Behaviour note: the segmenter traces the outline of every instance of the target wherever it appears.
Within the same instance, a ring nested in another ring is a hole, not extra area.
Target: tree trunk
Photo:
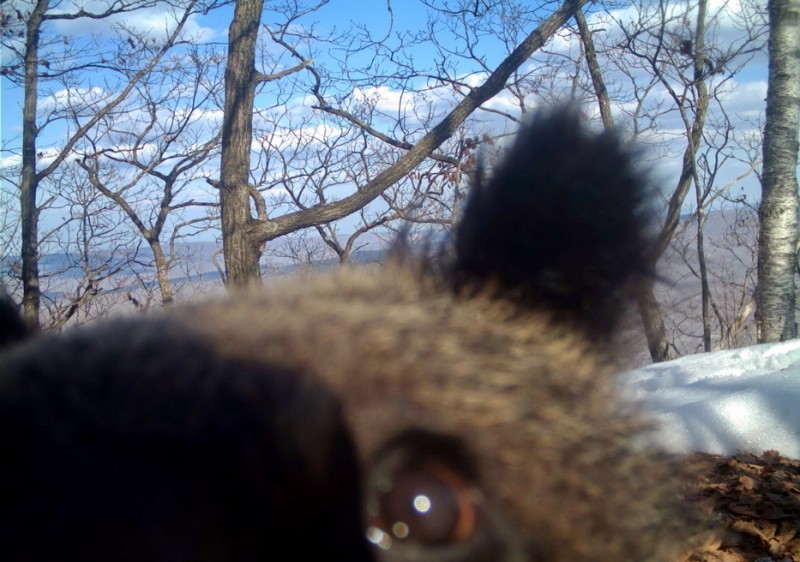
[[[669,349],[665,326],[663,320],[663,313],[654,293],[655,278],[649,278],[637,285],[635,295],[640,315],[642,320],[648,347],[653,362],[662,362],[669,359]]]
[[[606,130],[612,131],[615,127],[611,110],[611,105],[607,90],[604,81],[600,64],[597,57],[591,32],[584,15],[580,10],[575,13],[575,21],[577,23],[586,58],[587,67],[589,71],[594,91],[596,95],[602,122]]]
[[[24,93],[22,151],[22,166],[20,182],[21,242],[23,301],[23,313],[26,323],[32,327],[40,326],[40,310],[41,292],[38,265],[39,252],[37,192],[40,182],[51,174],[68,158],[79,141],[106,115],[121,103],[144,76],[151,72],[180,36],[187,21],[195,11],[195,1],[189,2],[170,37],[147,64],[134,74],[126,86],[91,117],[82,121],[78,129],[71,133],[55,158],[38,170],[36,164],[37,153],[36,146],[40,130],[37,124],[38,76],[40,37],[42,25],[45,20],[74,19],[80,16],[72,14],[47,14],[50,0],[38,0],[27,18],[24,57]],[[81,17],[100,19],[114,15],[135,10],[146,5],[129,2],[117,4],[104,12],[90,13],[80,9]]]
[[[701,288],[701,313],[703,333],[702,339],[703,343],[703,351],[708,352],[712,351],[711,336],[711,296],[708,278],[708,270],[705,249],[704,240],[706,217],[702,204],[702,199],[700,195],[700,187],[696,184],[696,189],[698,193],[697,200],[697,235],[696,244],[698,255],[698,271],[700,276]]]
[[[174,303],[174,295],[172,286],[169,277],[169,265],[160,242],[157,238],[153,240],[147,240],[153,253],[162,304],[162,306],[168,306]]]
[[[250,154],[252,139],[252,121],[254,105],[255,89],[258,82],[255,66],[255,48],[264,0],[238,0],[229,32],[229,47],[225,78],[225,99],[222,135],[220,197],[223,246],[227,285],[232,288],[242,287],[255,283],[260,279],[259,262],[260,256],[259,245],[248,232],[253,219],[250,209],[249,194]]]
[[[760,342],[772,342],[795,338],[797,334],[795,319],[795,272],[798,235],[798,190],[797,175],[798,149],[798,128],[800,121],[800,0],[769,0],[768,6],[770,22],[769,43],[769,78],[763,152],[762,199],[759,211],[760,226],[758,270],[758,325]]]
[[[40,323],[40,302],[41,298],[38,263],[38,221],[37,192],[39,180],[36,171],[36,140],[38,132],[36,121],[38,94],[38,52],[41,26],[45,12],[48,8],[48,0],[41,0],[34,6],[27,23],[24,63],[24,97],[22,143],[22,164],[20,190],[22,279],[23,293],[22,303],[24,320],[30,328],[38,328]]]
[[[696,106],[694,110],[694,118],[690,124],[687,117],[683,116],[686,129],[687,145],[683,155],[681,172],[677,185],[668,202],[666,217],[651,254],[648,258],[652,271],[656,270],[656,264],[671,243],[680,220],[681,209],[692,183],[696,181],[696,156],[703,139],[703,132],[709,104],[708,90],[705,82],[704,43],[707,0],[701,0],[698,5],[695,33],[695,46],[693,72],[693,85],[696,95]],[[655,298],[653,282],[641,286],[637,296],[638,304],[645,326],[651,356],[654,362],[669,360],[668,346],[662,312]],[[681,108],[682,102],[676,96],[675,100]],[[685,109],[680,114],[685,115]]]
[[[666,361],[669,357],[669,350],[665,327],[661,308],[654,295],[654,279],[647,279],[634,288],[634,294],[642,322],[651,359],[655,362]],[[575,15],[575,20],[578,26],[594,91],[597,98],[601,119],[606,130],[613,131],[615,126],[611,112],[611,105],[594,45],[591,33],[583,13],[579,11]],[[652,267],[655,272],[655,262]]]
[[[653,362],[661,362],[669,359],[669,348],[662,310],[654,294],[654,279],[649,279],[640,283],[635,289],[634,294],[642,321],[649,352]],[[594,91],[597,96],[601,119],[606,130],[613,131],[615,126],[611,112],[611,105],[590,31],[583,13],[579,11],[575,15],[575,19],[578,26]],[[652,260],[650,267],[653,272],[663,249],[658,255],[648,256]]]
[[[708,0],[699,0],[698,5],[698,12],[695,32],[694,77],[697,84],[697,108],[695,122],[691,132],[689,147],[692,151],[691,156],[691,166],[692,178],[695,185],[697,210],[697,246],[701,287],[703,338],[703,348],[705,352],[711,351],[710,308],[710,293],[704,245],[704,232],[705,220],[702,205],[702,190],[697,171],[697,153],[703,140],[702,132],[709,103],[708,91],[705,83],[706,71],[705,26]]]
[[[335,202],[322,204],[265,221],[253,218],[248,198],[249,153],[252,137],[252,117],[255,86],[259,81],[273,78],[260,75],[255,69],[255,44],[263,0],[238,0],[229,34],[228,67],[226,71],[226,98],[223,122],[220,194],[222,211],[222,231],[226,270],[226,282],[229,287],[246,286],[260,280],[258,262],[263,244],[278,237],[306,228],[340,219],[361,209],[405,176],[455,133],[468,117],[482,104],[502,91],[510,75],[561,28],[588,0],[567,0],[504,59],[481,86],[476,87],[402,157],[354,193]],[[296,68],[304,67],[312,61],[305,61]]]

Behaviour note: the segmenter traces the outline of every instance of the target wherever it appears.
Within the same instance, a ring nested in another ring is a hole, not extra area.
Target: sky
[[[731,350],[687,356],[676,360],[651,365],[620,375],[619,381],[624,393],[634,402],[642,404],[657,424],[656,429],[645,437],[643,441],[674,453],[704,452],[728,455],[741,451],[759,454],[770,449],[792,458],[800,458],[800,339],[787,342],[761,345]]]
[[[333,0],[304,21],[320,23],[323,30],[350,27],[354,22],[368,26],[375,34],[388,31],[392,22],[395,28],[424,25],[424,11],[417,9],[415,0],[401,0],[400,5],[390,13],[386,10],[387,4],[373,0]],[[107,37],[111,35],[109,24],[123,22],[132,28],[152,30],[155,35],[166,28],[174,29],[174,23],[164,6],[141,10],[105,20],[82,19],[50,22],[45,31],[69,37],[87,36],[98,33]],[[206,15],[194,15],[188,23],[186,33],[201,40],[226,44],[228,29],[233,13],[233,6],[224,6]],[[2,76],[0,80],[0,99],[2,103],[2,136],[7,140],[21,131],[22,90]],[[7,6],[25,8],[32,3],[28,0],[8,0],[3,9],[11,13]],[[11,55],[5,49],[0,55],[0,60],[5,65]],[[271,19],[269,12],[265,12],[264,22],[269,23]],[[102,0],[93,0],[101,5]]]
[[[420,1],[414,0],[377,1],[373,0],[331,0],[328,4],[312,14],[299,20],[300,25],[315,25],[320,31],[341,30],[361,25],[368,28],[375,37],[380,37],[391,29],[393,33],[423,29],[427,15]],[[765,58],[758,57],[740,75],[726,94],[733,114],[759,113],[765,93]],[[227,29],[233,9],[229,6],[214,11],[207,15],[193,17],[187,27],[187,33],[204,40],[225,43],[227,36]],[[11,138],[20,131],[21,90],[3,78],[2,83],[2,135],[5,140]],[[58,36],[75,37],[98,33],[109,34],[107,22],[87,19],[51,22],[49,29]],[[128,14],[117,19],[132,27],[151,30],[156,35],[170,25],[163,6]],[[488,67],[492,68],[506,55],[485,37],[481,43]],[[575,52],[576,44],[557,38],[547,47],[553,51]],[[718,33],[721,41],[726,42],[728,36],[739,32],[724,17]],[[712,9],[725,9],[734,13],[739,0],[712,0]],[[613,10],[611,14],[622,22],[634,19],[636,14],[629,8]],[[598,28],[607,16],[598,11],[588,17]],[[422,49],[414,54],[424,64],[431,54]],[[324,51],[315,54],[323,68],[327,64],[326,55]],[[396,99],[391,89],[385,89],[383,93],[389,103]],[[29,0],[9,0],[12,6],[27,6]],[[504,106],[502,94],[492,102],[498,107]],[[267,11],[263,19],[266,24],[276,18]],[[3,63],[8,60],[8,52],[2,54]],[[476,81],[481,80],[478,73]]]
[[[299,20],[297,26],[315,25],[319,32],[350,29],[356,26],[364,26],[376,37],[382,37],[391,30],[393,34],[422,29],[428,17],[421,1],[414,0],[331,0],[319,11]],[[735,120],[739,133],[757,125],[757,118],[762,113],[766,87],[766,66],[764,57],[759,55],[725,88],[726,106]],[[450,89],[442,88],[409,96],[390,85],[371,86],[367,82],[352,91],[353,99],[374,99],[377,106],[389,115],[396,113],[398,105],[415,109],[424,108],[429,101],[440,116],[453,107],[455,97]],[[3,78],[0,89],[1,103],[0,138],[12,147],[18,146],[21,127],[21,90]],[[187,33],[205,40],[225,45],[232,7],[224,7],[205,16],[197,16],[190,20]],[[109,34],[106,22],[86,19],[52,22],[49,32],[66,38],[89,37],[92,33]],[[163,6],[124,15],[119,21],[157,35],[170,26]],[[287,108],[285,115],[297,120],[311,111],[307,93],[288,99],[268,95],[259,97],[259,104],[276,106],[270,111],[276,115]],[[513,131],[517,124],[494,113],[483,112],[473,120],[476,133],[504,134]],[[656,182],[664,185],[665,190],[672,188],[681,162],[678,157],[656,158],[654,152],[652,165]],[[49,126],[42,135],[42,165],[57,152],[64,131],[57,126]],[[498,46],[499,38],[488,36],[481,39],[487,69],[493,68],[506,54]],[[554,55],[578,55],[576,42],[562,35],[555,38],[547,47]],[[496,111],[518,112],[516,100],[506,92],[496,97],[485,105]],[[730,42],[739,32],[728,16],[722,18],[717,32],[721,45]],[[741,0],[711,0],[711,9],[734,15]],[[673,115],[658,139],[648,139],[645,133],[643,140],[663,140],[664,135],[681,135],[683,124]],[[614,28],[607,20],[609,16],[597,11],[589,15],[590,25],[604,30]],[[315,61],[322,69],[335,68],[335,62],[323,48],[315,54]],[[431,67],[434,63],[430,49],[421,48],[412,52],[417,62]],[[465,80],[478,85],[487,76],[485,71],[464,68]],[[610,13],[622,23],[636,18],[632,8],[621,8]],[[0,154],[0,165],[9,166],[19,163],[19,156],[12,151]],[[276,139],[288,139],[296,132],[288,121],[285,130],[276,127]],[[741,171],[742,166],[730,165],[728,173],[719,178],[719,184],[729,181]],[[355,189],[352,183],[333,187],[332,195],[340,196]],[[615,80],[624,88],[626,77],[609,72],[607,77],[613,89]],[[385,127],[390,134],[402,136],[404,132],[393,129],[390,119],[376,124]],[[741,183],[754,195],[756,190],[755,178],[751,176]],[[53,103],[65,92],[55,92],[51,98],[40,100],[41,108]],[[219,111],[206,113],[209,123],[219,123]],[[25,7],[31,0],[10,0],[7,5]],[[622,38],[597,34],[597,39],[612,43]],[[207,186],[198,180],[198,189],[205,190],[201,195],[208,197]],[[274,21],[275,16],[266,11],[263,22]],[[540,64],[535,57],[525,66],[529,69]],[[312,132],[322,137],[328,136],[324,128]],[[409,137],[412,142],[420,134],[412,132]],[[278,196],[286,192],[276,189],[271,192]],[[1,58],[6,63],[9,54],[4,51]],[[619,124],[624,130],[626,123],[621,117]],[[213,164],[207,175],[216,174]],[[591,105],[586,111],[597,113]],[[550,13],[551,5],[542,11]],[[64,6],[73,0],[64,0]]]

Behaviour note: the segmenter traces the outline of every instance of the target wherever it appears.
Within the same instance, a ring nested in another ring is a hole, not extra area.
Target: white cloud
[[[506,90],[504,90],[482,105],[484,107],[516,115],[518,116],[520,112],[519,100]]]
[[[14,155],[7,156],[0,159],[0,167],[6,170],[17,167],[21,166],[22,162],[21,155],[14,154]]]
[[[104,19],[84,18],[65,20],[55,20],[52,25],[55,34],[70,37],[85,37],[93,34],[105,39],[112,39],[115,35],[115,30],[121,28],[130,29],[145,37],[163,40],[176,29],[181,12],[170,9],[166,4],[159,4],[154,7],[115,15]],[[213,28],[202,25],[201,16],[193,15],[185,24],[182,37],[196,41],[205,41],[218,38],[219,32]],[[79,3],[86,11],[101,12],[109,7],[107,1],[89,1]],[[51,13],[71,13],[77,10],[76,1],[60,3],[58,11],[52,9]]]
[[[356,87],[353,91],[353,98],[356,102],[368,105],[383,113],[396,114],[397,112],[406,113],[412,112],[414,108],[414,96],[408,92],[403,92],[391,89],[386,86],[379,86],[375,87],[362,88]]]
[[[548,42],[545,47],[547,51],[554,51],[558,53],[572,53],[573,51],[577,52],[579,41],[577,35],[566,28],[560,28]]]
[[[736,81],[731,81],[720,95],[720,99],[724,104],[728,112],[737,114],[742,117],[753,118],[757,117],[763,114],[765,108],[767,92],[767,80],[757,80],[755,81],[740,83]]]
[[[109,98],[110,93],[97,86],[89,88],[79,87],[59,90],[41,98],[38,102],[38,110],[43,113],[48,113],[61,110],[68,108],[89,107],[94,105]]]
[[[37,170],[43,169],[51,164],[62,152],[60,148],[54,147],[48,147],[44,148],[39,148],[37,153],[36,166]]]
[[[318,143],[323,143],[336,138],[342,134],[343,130],[328,123],[324,122],[297,128],[273,127],[259,138],[253,138],[252,151],[258,151],[263,146],[268,146],[273,149],[282,150],[289,150],[301,146],[306,147],[311,144]]]

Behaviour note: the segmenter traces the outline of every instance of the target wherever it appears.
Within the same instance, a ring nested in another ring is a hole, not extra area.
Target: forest
[[[81,3],[64,0],[18,0],[2,4],[2,176],[0,180],[0,283],[22,307],[27,324],[54,331],[117,314],[162,307],[211,292],[269,282],[270,276],[299,267],[378,260],[398,231],[419,242],[444,239],[458,215],[475,173],[489,173],[519,126],[534,109],[572,102],[595,128],[615,130],[636,146],[642,164],[650,173],[659,207],[657,243],[647,258],[660,275],[637,289],[638,331],[644,334],[646,353],[653,360],[795,337],[798,75],[795,53],[797,2],[636,0],[630,3],[427,0],[385,3],[287,0],[115,0]]]

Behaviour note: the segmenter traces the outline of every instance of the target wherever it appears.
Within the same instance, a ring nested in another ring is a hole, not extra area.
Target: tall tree
[[[703,175],[712,182],[716,172],[705,169],[705,153],[714,149],[715,126],[708,130],[707,117],[721,115],[726,122],[724,103],[729,84],[759,47],[762,28],[753,6],[742,4],[741,13],[734,17],[741,21],[742,33],[733,40],[722,41],[718,34],[726,11],[703,0],[690,5],[679,5],[662,0],[656,3],[637,3],[632,7],[637,17],[631,22],[618,21],[625,38],[621,59],[612,61],[621,73],[630,77],[633,95],[629,102],[635,133],[665,139],[662,149],[669,155],[680,155],[681,166],[674,188],[666,196],[662,223],[648,260],[653,270],[671,245],[680,224],[686,198],[693,185],[698,191],[698,206],[703,198]],[[656,278],[642,282],[636,295],[651,357],[655,362],[670,358],[670,346],[661,305],[655,296]],[[703,232],[701,228],[697,233],[697,248],[700,272],[704,350],[711,350],[710,316],[711,306],[705,268]],[[684,133],[679,137],[671,135],[669,120],[678,117]],[[702,222],[702,207],[696,216]]]
[[[798,188],[797,175],[798,153],[798,128],[800,124],[800,0],[769,0],[769,77],[763,150],[762,197],[759,211],[760,221],[758,272],[758,308],[759,342],[781,341],[798,337],[795,316],[795,272],[797,263],[798,223]]]
[[[177,41],[188,18],[200,9],[198,0],[186,0],[176,14],[176,26],[167,39],[148,53],[146,49],[135,52],[111,62],[98,49],[96,59],[89,60],[85,52],[70,46],[70,38],[46,33],[45,27],[53,22],[84,19],[98,20],[156,5],[156,0],[114,0],[95,8],[80,7],[72,11],[64,11],[58,2],[52,6],[49,0],[36,0],[29,11],[16,10],[18,18],[14,22],[6,14],[2,22],[3,46],[10,51],[15,60],[3,67],[3,74],[24,86],[24,97],[20,180],[19,185],[22,239],[21,244],[23,301],[23,312],[26,322],[31,326],[39,326],[40,320],[41,292],[39,274],[39,211],[37,197],[40,183],[57,169],[71,153],[76,144],[106,115],[121,103],[138,83]],[[128,63],[137,59],[138,68],[121,82],[116,94],[105,100],[78,99],[77,107],[68,103],[62,114],[54,112],[43,119],[37,114],[41,79],[61,81],[70,95],[75,93],[74,75],[79,72],[114,72],[118,60]],[[76,113],[82,117],[80,125],[66,136],[55,157],[47,164],[37,169],[37,158],[41,156],[37,145],[46,126]],[[20,36],[24,36],[24,42],[17,41]],[[137,58],[147,55],[143,61]]]
[[[414,145],[408,145],[404,155],[372,178],[354,193],[337,201],[322,203],[271,219],[265,216],[253,217],[250,207],[251,197],[258,202],[248,181],[252,126],[254,92],[258,83],[277,79],[310,65],[312,61],[301,57],[299,64],[278,74],[266,75],[255,70],[255,48],[263,0],[239,0],[229,32],[229,57],[226,75],[226,95],[222,142],[221,180],[219,184],[222,213],[222,225],[228,285],[234,287],[249,285],[259,278],[258,262],[263,244],[280,236],[313,226],[337,220],[360,210],[404,177],[452,136],[472,113],[504,88],[509,77],[540,48],[585,4],[587,0],[567,0],[534,30],[492,71],[481,85],[473,88],[449,113]],[[330,107],[320,107],[326,111],[336,111]]]
[[[152,255],[152,272],[162,305],[171,305],[180,287],[171,279],[172,269],[188,261],[185,248],[177,247],[175,242],[193,231],[207,228],[211,217],[197,216],[198,207],[215,209],[217,204],[206,201],[209,197],[195,198],[195,173],[219,153],[219,121],[204,118],[210,108],[216,107],[216,91],[221,90],[224,59],[212,48],[194,46],[172,55],[138,84],[126,103],[99,123],[75,152],[81,156],[76,161],[95,190],[113,202],[123,213],[149,248]],[[194,217],[187,217],[186,211],[195,210]]]
[[[250,197],[257,197],[249,181],[250,169],[250,154],[253,137],[252,126],[256,88],[261,83],[275,81],[304,68],[308,63],[301,63],[291,69],[268,75],[257,71],[255,66],[257,38],[263,9],[263,0],[237,0],[233,18],[229,29],[228,58],[225,75],[225,99],[223,123],[220,179],[219,183],[222,233],[227,285],[244,286],[260,280],[259,260],[264,241],[252,236],[250,230],[253,221],[250,211]]]

